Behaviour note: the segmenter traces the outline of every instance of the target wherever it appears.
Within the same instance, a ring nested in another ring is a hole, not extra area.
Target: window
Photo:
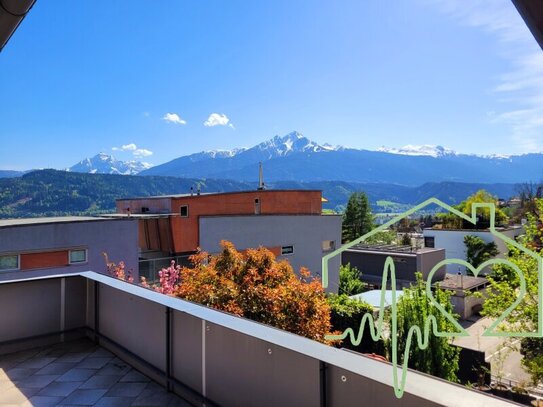
[[[255,211],[255,215],[257,215],[261,214],[260,198],[256,198],[254,199]]]
[[[188,217],[188,205],[181,205],[180,208],[180,216],[183,217]]]
[[[5,270],[15,270],[19,269],[19,256],[17,255],[0,255],[0,270],[4,271]]]
[[[288,246],[282,246],[281,249],[281,255],[289,255],[294,253],[294,250],[292,245]]]
[[[324,240],[322,243],[322,250],[326,252],[327,251],[331,251],[335,250],[335,241],[333,240]]]
[[[424,246],[428,248],[434,248],[435,246],[435,237],[431,236],[425,236],[424,239]]]
[[[76,250],[70,250],[69,255],[69,260],[70,264],[83,263],[87,262],[87,250],[85,249],[78,249]]]

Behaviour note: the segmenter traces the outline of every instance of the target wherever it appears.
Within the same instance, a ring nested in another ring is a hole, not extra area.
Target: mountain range
[[[149,176],[154,175],[193,178],[226,179],[243,182],[255,182],[258,178],[258,164],[263,163],[265,181],[269,183],[283,181],[319,182],[324,181],[342,181],[352,183],[386,183],[407,186],[417,186],[430,182],[493,183],[517,183],[529,181],[539,181],[543,176],[543,153],[536,153],[512,156],[461,154],[441,146],[426,145],[420,146],[408,145],[401,148],[382,147],[375,151],[316,143],[296,131],[282,137],[278,136],[249,148],[205,151],[180,157],[168,162],[154,166],[138,161],[122,161],[104,153],[83,160],[67,169],[67,171],[101,174],[113,174]],[[21,172],[2,171],[0,177],[21,176]]]
[[[27,173],[20,177],[4,178],[0,179],[0,218],[72,215],[92,215],[115,211],[115,199],[130,197],[189,193],[191,188],[198,186],[202,192],[221,192],[257,189],[257,182],[245,182],[228,180],[183,178],[156,176],[139,176],[108,174],[92,174],[52,170],[39,170]],[[296,181],[269,182],[268,189],[317,189],[323,191],[323,196],[328,200],[322,206],[327,209],[342,210],[352,192],[365,190],[375,212],[400,212],[431,197],[435,197],[449,204],[457,204],[473,193],[482,188],[499,197],[508,198],[515,194],[515,184],[428,183],[415,187],[402,186],[393,184],[377,183],[368,184],[339,181],[316,181],[307,183]]]
[[[131,175],[137,174],[147,169],[152,168],[150,164],[135,160],[129,161],[124,161],[118,160],[112,156],[101,152],[93,157],[91,158],[87,158],[68,168],[67,171],[71,172],[108,174]]]

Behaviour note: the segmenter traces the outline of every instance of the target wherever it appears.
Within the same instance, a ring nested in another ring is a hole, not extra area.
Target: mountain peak
[[[90,173],[111,174],[134,175],[142,171],[150,168],[151,164],[134,160],[128,161],[124,161],[118,160],[113,156],[103,152],[101,152],[90,158],[86,158],[74,165],[66,169],[67,171],[74,172]]]
[[[398,148],[391,148],[383,146],[376,151],[394,154],[404,155],[419,156],[429,156],[434,158],[454,155],[458,155],[455,151],[451,150],[439,145],[405,145],[404,147]]]

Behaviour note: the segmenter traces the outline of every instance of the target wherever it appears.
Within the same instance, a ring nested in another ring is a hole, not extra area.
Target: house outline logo
[[[408,355],[413,335],[416,335],[417,344],[420,349],[427,349],[431,327],[435,336],[455,338],[470,335],[451,314],[447,313],[435,299],[432,292],[432,277],[438,269],[448,264],[460,264],[471,270],[476,277],[485,267],[495,264],[505,264],[511,267],[519,277],[520,289],[517,298],[490,327],[485,330],[482,336],[509,337],[543,337],[543,258],[536,253],[496,230],[495,223],[496,209],[494,203],[472,203],[471,217],[436,198],[431,198],[397,216],[364,235],[326,255],[322,259],[322,288],[328,287],[328,261],[348,249],[364,241],[375,234],[386,230],[392,225],[430,205],[436,205],[474,225],[477,223],[477,213],[479,209],[489,209],[490,221],[489,229],[490,233],[522,252],[534,258],[537,262],[538,284],[537,293],[538,313],[537,332],[518,332],[496,331],[497,326],[517,307],[526,294],[526,283],[524,273],[514,264],[504,259],[490,259],[476,268],[464,260],[458,259],[446,259],[436,264],[429,273],[426,283],[426,294],[432,303],[454,326],[457,332],[439,332],[437,321],[433,315],[427,318],[423,327],[413,326],[408,331],[404,355],[401,382],[398,381],[397,336],[396,282],[394,261],[390,255],[386,257],[383,273],[379,315],[376,322],[370,313],[366,313],[362,319],[357,334],[354,327],[348,328],[340,335],[327,335],[325,339],[334,340],[342,340],[349,337],[353,345],[357,345],[361,342],[366,324],[374,341],[379,340],[382,336],[384,324],[384,315],[385,291],[389,276],[392,289],[392,320],[391,339],[393,343],[392,350],[393,378],[395,395],[400,399],[403,395],[407,372]]]

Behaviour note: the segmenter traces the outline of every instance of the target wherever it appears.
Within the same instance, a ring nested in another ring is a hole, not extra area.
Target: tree
[[[348,296],[354,295],[366,291],[366,284],[361,280],[362,274],[360,270],[355,267],[351,267],[350,262],[349,264],[340,266],[339,275],[339,293],[344,294]]]
[[[409,233],[404,233],[401,240],[401,245],[407,246],[411,246],[412,242]]]
[[[249,249],[243,254],[237,251],[231,242],[221,241],[222,250],[220,254],[210,257],[205,251],[192,256],[193,267],[180,268],[179,279],[174,292],[179,297],[279,328],[322,342],[326,343],[325,336],[331,332],[330,309],[320,280],[310,278],[309,270],[302,268],[298,277],[288,261],[276,261],[274,254],[266,248]]]
[[[399,358],[403,357],[406,347],[407,335],[411,327],[416,325],[423,328],[428,317],[432,315],[436,318],[438,329],[442,331],[454,331],[454,325],[435,307],[431,303],[425,292],[426,284],[421,273],[416,273],[416,283],[409,288],[403,290],[403,295],[397,302],[397,354]],[[450,343],[448,337],[438,337],[429,332],[428,345],[424,350],[419,348],[413,336],[408,353],[408,367],[451,381],[457,381],[456,373],[458,369],[458,364],[460,349]],[[452,314],[452,305],[450,301],[451,292],[442,290],[437,287],[433,296],[446,312]],[[392,355],[392,340],[388,339],[386,343],[388,354]],[[392,324],[389,316],[388,325]]]
[[[466,200],[459,204],[457,208],[464,213],[468,215],[472,215],[472,205],[475,203],[491,203],[496,204],[497,198],[484,190],[480,190],[475,193],[467,198]],[[508,219],[506,215],[501,209],[496,206],[495,213],[495,219],[496,225],[501,225],[507,222]],[[490,217],[490,211],[489,208],[479,209],[476,216],[480,216],[480,221],[488,222]]]
[[[354,240],[369,232],[373,227],[373,216],[371,212],[371,209],[367,195],[363,192],[356,192],[350,195],[343,217],[343,240],[346,242]]]
[[[327,298],[331,308],[331,321],[333,330],[343,332],[349,328],[359,327],[365,314],[373,314],[373,307],[369,304],[363,301],[355,299],[351,299],[348,295],[344,294],[337,295],[332,294]],[[365,335],[359,345],[355,345],[348,339],[343,341],[340,346],[364,353],[376,353],[384,356],[385,351],[383,340],[373,341],[370,335]]]
[[[526,282],[526,292],[519,303],[497,328],[510,332],[536,332],[538,327],[539,303],[538,298],[539,280],[537,259],[525,252],[515,247],[510,246],[508,251],[507,260],[517,266],[523,274]],[[493,318],[499,318],[504,311],[516,301],[519,293],[520,279],[510,266],[498,265],[493,268],[493,273],[488,277],[490,285],[487,291],[487,297],[483,306],[482,315]],[[521,363],[530,375],[534,384],[543,381],[543,355],[538,351],[543,349],[543,338],[522,338],[520,344],[520,352],[526,354]],[[527,213],[528,221],[525,234],[519,238],[519,243],[525,247],[540,255],[543,254],[541,242],[543,237],[542,225],[543,221],[543,199],[535,199],[536,214]]]
[[[478,209],[477,215],[478,219],[478,225],[472,225],[465,222],[457,216],[451,213],[442,213],[437,215],[438,219],[440,219],[444,228],[451,229],[459,229],[468,227],[473,228],[481,227],[483,224],[486,229],[490,219],[490,211],[487,207],[483,209]],[[497,198],[493,196],[485,190],[480,190],[467,198],[454,208],[470,216],[472,215],[472,205],[475,203],[491,203],[496,204]],[[501,225],[507,223],[508,218],[504,211],[496,206],[495,213],[495,219],[496,225]]]
[[[474,266],[476,268],[483,263],[499,254],[497,246],[495,242],[491,242],[487,243],[481,238],[477,236],[471,235],[466,235],[464,238],[464,243],[467,250],[466,254],[467,262]]]

